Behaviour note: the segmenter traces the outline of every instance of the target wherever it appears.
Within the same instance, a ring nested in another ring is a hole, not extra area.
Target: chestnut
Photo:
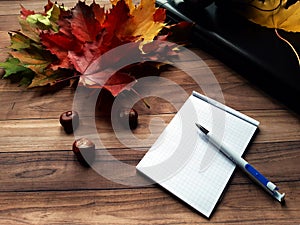
[[[74,141],[72,148],[73,151],[77,158],[77,159],[83,166],[88,167],[95,161],[96,154],[95,149],[95,145],[92,141],[87,138],[84,138],[84,137]]]
[[[79,116],[77,112],[75,111],[66,111],[60,115],[60,123],[63,127],[66,133],[69,134],[73,133],[77,128],[79,125]]]
[[[119,115],[120,122],[126,127],[128,126],[129,123],[129,128],[132,130],[137,128],[138,124],[138,114],[136,110],[132,108],[130,109],[126,108],[128,109],[124,109],[120,110]]]
[[[3,77],[5,74],[6,73],[4,69],[2,68],[0,68],[0,77]]]

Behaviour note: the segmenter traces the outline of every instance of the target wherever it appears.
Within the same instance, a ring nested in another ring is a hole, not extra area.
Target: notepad
[[[180,109],[136,167],[137,170],[182,200],[207,217],[210,217],[224,190],[235,168],[235,164],[227,158],[201,136],[198,129],[195,125],[196,122],[204,126],[224,143],[239,154],[242,155],[258,127],[259,122],[252,118],[201,94],[193,92]]]

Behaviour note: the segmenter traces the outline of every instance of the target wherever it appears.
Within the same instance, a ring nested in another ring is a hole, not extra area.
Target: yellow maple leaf
[[[300,2],[298,1],[292,5],[288,6],[287,5],[288,0],[267,0],[263,1],[259,0],[253,0],[250,5],[242,14],[249,20],[262,26],[270,28],[281,29],[290,32],[300,32]]]
[[[162,21],[156,21],[154,15],[159,14],[164,14],[164,12],[159,9],[155,7],[155,0],[141,0],[139,5],[135,5],[132,0],[127,0],[125,1],[129,8],[130,12],[130,17],[125,23],[119,31],[117,35],[120,37],[137,37],[137,40],[141,40],[145,43],[150,42],[154,39],[165,25]]]

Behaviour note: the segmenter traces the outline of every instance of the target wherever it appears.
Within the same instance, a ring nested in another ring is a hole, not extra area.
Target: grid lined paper
[[[242,155],[255,132],[259,123],[251,118],[243,114],[243,118],[224,110],[220,106],[216,107],[212,104],[204,100],[193,95],[191,95],[178,112],[137,166],[137,170],[153,180],[207,217],[209,217],[215,207],[236,166],[213,146],[204,139],[195,124],[197,122],[206,128],[217,137],[219,137],[220,143],[225,143],[228,147]]]

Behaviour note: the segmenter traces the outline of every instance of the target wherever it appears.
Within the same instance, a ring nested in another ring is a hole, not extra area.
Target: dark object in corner
[[[190,10],[177,9],[192,21],[196,23],[193,34],[193,43],[225,63],[253,83],[257,85],[263,90],[286,105],[291,109],[300,114],[300,106],[299,102],[300,92],[300,70],[296,56],[288,45],[276,36],[274,29],[265,28],[250,22],[233,12],[224,0],[224,3],[217,6],[214,3],[205,8],[201,8]],[[298,34],[280,31],[280,34],[290,41],[298,52],[300,52],[300,35]],[[178,22],[183,20],[175,13],[168,10],[167,14],[171,20]],[[169,0],[171,5],[178,7]],[[159,6],[164,7],[164,5],[158,4]]]

